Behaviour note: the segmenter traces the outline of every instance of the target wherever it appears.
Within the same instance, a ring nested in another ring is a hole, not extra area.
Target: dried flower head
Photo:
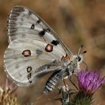
[[[87,67],[85,71],[83,71],[81,70],[78,74],[78,79],[79,89],[84,93],[90,95],[88,94],[92,95],[98,88],[100,88],[103,83],[105,83],[105,77],[101,78],[100,77],[100,73],[94,72],[96,71],[93,72],[88,70],[88,69]]]
[[[6,80],[6,82],[4,86],[2,88],[0,85],[0,105],[19,105],[18,100],[17,102],[17,98],[13,93],[13,92],[16,88],[16,85],[13,84],[9,86],[8,84],[8,80]]]

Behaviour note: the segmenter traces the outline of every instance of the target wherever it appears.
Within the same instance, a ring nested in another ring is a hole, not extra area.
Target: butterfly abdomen
[[[52,91],[53,91],[53,90],[58,84],[58,83],[62,81],[63,79],[67,74],[67,73],[61,70],[59,71],[57,71],[53,73],[47,81],[45,85],[44,92],[44,93],[48,93]]]

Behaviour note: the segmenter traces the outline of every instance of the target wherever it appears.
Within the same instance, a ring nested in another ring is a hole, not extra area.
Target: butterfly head
[[[75,58],[79,64],[82,63],[83,59],[83,55],[81,54],[77,55],[75,55]]]
[[[71,73],[69,74],[78,72],[79,69],[80,71],[80,63],[82,63],[83,62],[84,64],[83,59],[83,54],[87,52],[85,51],[81,53],[80,52],[83,46],[83,44],[79,49],[78,54],[77,55],[73,55],[70,60],[70,63],[68,65],[68,69],[69,69]]]
[[[80,46],[79,50],[78,50],[78,53],[76,57],[78,63],[81,63],[83,61],[83,54],[84,52],[83,53],[80,53],[82,48],[83,48],[83,45]],[[85,52],[86,52],[86,51]]]
[[[87,52],[85,51],[84,50],[81,54],[81,50],[83,47],[83,45],[81,45],[78,51],[77,58],[76,58],[78,62],[79,63],[83,62],[83,54]]]

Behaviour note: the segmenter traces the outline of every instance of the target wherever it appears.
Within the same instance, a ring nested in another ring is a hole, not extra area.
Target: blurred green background
[[[101,76],[105,76],[105,0],[0,0],[0,84],[1,86],[5,83],[6,75],[3,68],[3,56],[4,52],[8,45],[7,32],[7,21],[8,15],[11,9],[16,5],[21,5],[25,6],[29,8],[35,12],[47,22],[55,31],[60,37],[67,46],[71,49],[74,54],[77,54],[79,48],[81,44],[85,45],[83,50],[87,50],[87,52],[84,56],[84,60],[90,69],[95,70],[102,70]],[[26,88],[18,88],[16,92],[19,102],[24,103],[26,103],[32,100],[34,100],[42,94],[44,82],[43,83],[44,79],[40,80],[39,81],[39,82],[32,87]],[[54,97],[57,93],[56,89],[54,91],[47,95],[43,95],[39,100],[35,101],[34,105],[42,105],[40,104],[47,105],[60,105],[62,104],[58,101],[53,101]],[[100,105],[105,105],[105,85],[94,94],[95,101],[93,105],[100,103]],[[86,67],[83,63],[80,68],[84,68]],[[69,84],[72,89],[74,87],[73,86]],[[72,79],[76,82],[75,78]]]

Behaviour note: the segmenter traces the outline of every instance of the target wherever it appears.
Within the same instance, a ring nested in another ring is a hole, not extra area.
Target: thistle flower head
[[[81,70],[78,74],[78,82],[79,88],[83,93],[92,95],[98,88],[100,88],[103,83],[105,83],[105,77],[101,78],[100,77],[100,73],[94,72],[96,71],[93,72],[88,70],[88,69],[87,67],[85,71],[83,71]]]

